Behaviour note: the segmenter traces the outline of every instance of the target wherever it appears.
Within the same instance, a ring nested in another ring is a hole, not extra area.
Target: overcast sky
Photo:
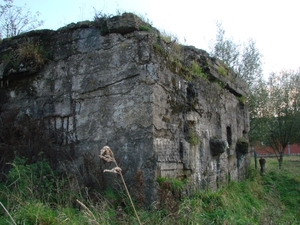
[[[33,12],[39,11],[41,14],[40,18],[45,21],[42,29],[57,29],[70,23],[85,20],[93,20],[95,10],[108,14],[115,14],[118,12],[133,12],[150,20],[153,26],[174,36],[178,37],[182,44],[193,45],[198,48],[208,51],[211,40],[215,38],[216,32],[216,22],[221,21],[228,37],[233,38],[236,43],[246,42],[250,38],[256,41],[257,47],[263,56],[262,60],[264,63],[263,67],[265,76],[272,72],[277,72],[284,69],[296,70],[300,68],[300,62],[299,58],[300,48],[300,31],[299,27],[300,17],[300,0],[186,0],[182,1],[170,0],[55,0],[14,0],[14,4],[18,6],[25,6]]]

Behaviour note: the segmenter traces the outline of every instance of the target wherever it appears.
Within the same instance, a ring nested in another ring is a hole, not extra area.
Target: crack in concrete
[[[139,73],[132,75],[128,77],[126,77],[116,81],[103,86],[95,88],[95,89],[85,92],[79,93],[82,94],[86,94],[97,91],[106,89],[108,87],[112,86],[125,80],[134,78],[140,75],[140,73]],[[127,92],[125,92],[125,94],[131,92],[129,91]],[[104,94],[106,96],[110,96],[105,94]]]

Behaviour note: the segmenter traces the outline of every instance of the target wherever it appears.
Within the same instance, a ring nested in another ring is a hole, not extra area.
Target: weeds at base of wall
[[[17,157],[12,164],[13,166],[8,176],[7,182],[1,184],[0,200],[8,208],[17,224],[61,224],[64,220],[64,224],[83,224],[87,222],[97,221],[97,223],[93,222],[93,224],[115,223],[110,217],[114,210],[107,210],[110,203],[99,193],[92,190],[74,188],[80,181],[74,181],[74,176],[68,174],[62,175],[51,169],[49,162],[45,160],[30,164],[27,164],[26,159]],[[89,205],[88,210],[81,205]],[[0,224],[3,219],[0,215]],[[78,201],[82,203],[78,205]]]
[[[2,140],[11,142],[1,142],[1,147],[8,150],[12,148],[15,140],[21,149],[25,151],[29,138],[20,139],[20,134],[25,137],[36,137],[32,134],[43,134],[44,141],[40,138],[36,139],[30,139],[32,153],[36,157],[28,158],[23,156],[14,158],[9,165],[11,169],[6,178],[0,181],[0,201],[4,206],[17,224],[81,224],[92,223],[95,217],[98,224],[128,224],[137,222],[124,189],[103,192],[91,187],[83,186],[82,177],[73,174],[61,173],[52,169],[51,164],[44,156],[51,153],[51,146],[47,146],[43,141],[48,142],[53,139],[46,138],[46,134],[38,132],[40,123],[23,118],[20,128],[12,126],[16,121],[13,112],[10,117],[6,117],[1,113],[1,117],[7,122],[0,128]],[[278,165],[276,159],[267,159],[267,172],[262,178],[257,171],[251,171],[249,179],[239,183],[230,181],[228,186],[221,187],[218,191],[201,191],[190,197],[186,197],[180,192],[184,186],[184,182],[176,179],[162,178],[158,179],[160,200],[151,211],[146,211],[140,206],[136,209],[143,224],[160,224],[164,222],[170,224],[190,224],[194,223],[205,224],[213,223],[218,224],[234,224],[236,220],[244,224],[267,224],[271,221],[275,224],[298,224],[300,219],[297,215],[300,192],[299,188],[300,180],[298,171],[300,158],[290,161],[288,157],[284,162],[284,170],[278,171]],[[84,161],[86,174],[97,179],[91,183],[103,182],[101,176],[102,170],[97,163],[92,163],[93,155],[86,155]],[[142,191],[144,183],[144,176],[142,170],[136,174],[135,186]],[[138,206],[138,196],[142,199],[146,196],[132,188],[133,202]],[[11,221],[7,213],[3,211],[0,214],[0,224],[5,224]],[[77,203],[77,199],[84,204],[92,213]],[[39,148],[50,152],[38,153]],[[24,125],[26,125],[28,133],[24,133]]]
[[[182,198],[182,193],[184,189],[186,182],[178,179],[173,178],[169,178],[159,177],[157,181],[159,185],[158,194],[159,201],[158,202],[158,210],[162,210],[163,211],[167,214],[171,214],[175,216],[178,212],[179,211]]]
[[[109,146],[105,146],[100,150],[100,154],[99,157],[104,161],[110,163],[108,162],[112,162],[113,163],[115,167],[111,169],[106,169],[102,171],[105,172],[112,173],[120,175],[123,185],[126,191],[127,196],[130,201],[130,203],[134,212],[136,218],[139,224],[141,224],[139,217],[134,204],[132,198],[128,189],[122,173],[122,169],[118,166],[117,162],[115,159],[113,151],[111,150]]]
[[[298,224],[300,219],[297,213],[299,211],[300,179],[298,171],[300,160],[299,156],[295,158],[290,157],[284,160],[283,170],[278,171],[278,163],[276,159],[267,159],[267,172],[262,178],[258,171],[252,170],[248,180],[239,183],[232,182],[216,191],[201,191],[190,197],[183,196],[181,191],[186,183],[177,179],[163,178],[158,179],[160,200],[153,206],[152,210],[146,211],[140,206],[136,209],[143,224],[159,224],[163,223],[170,224],[234,224],[237,220],[242,224]],[[137,222],[124,189],[100,191],[91,187],[83,186],[82,177],[73,174],[61,173],[52,169],[51,164],[44,156],[50,152],[38,153],[38,149],[48,150],[44,142],[37,143],[35,139],[31,139],[31,150],[35,149],[35,158],[15,157],[10,164],[11,168],[6,178],[0,182],[0,201],[17,224],[85,224],[92,223],[96,224],[95,217],[98,224],[132,224]],[[1,147],[12,148],[14,140],[24,150],[29,139],[24,139],[24,143],[17,134],[25,136],[35,136],[39,127],[36,121],[20,120],[24,122],[20,128],[26,125],[28,133],[22,133],[23,129],[18,129],[11,124],[15,124],[14,115],[11,112],[11,117],[6,117],[1,113],[2,119],[6,118],[5,126],[1,126],[1,137],[12,142],[1,142]],[[102,183],[102,179],[99,175],[103,170],[91,162],[93,155],[85,155],[86,174],[99,180],[94,182]],[[144,183],[144,174],[140,171],[136,176],[136,184],[142,191]],[[7,224],[10,219],[6,212],[0,210],[0,224]],[[133,195],[133,200],[136,205],[139,196],[144,199],[143,193],[132,189],[130,191]],[[76,201],[78,200],[88,208],[90,212]],[[44,135],[44,141],[51,141]],[[9,118],[14,122],[9,124]]]
[[[240,182],[232,182],[216,191],[200,191],[189,197],[174,198],[174,204],[169,207],[165,203],[164,208],[156,207],[149,211],[139,208],[138,213],[144,224],[236,224],[237,220],[241,224],[299,224],[300,218],[298,214],[300,197],[300,178],[297,172],[300,160],[299,156],[287,158],[284,162],[284,170],[279,171],[277,159],[267,159],[268,169],[264,177],[259,175],[259,171],[251,169],[250,179]],[[136,221],[133,214],[120,205],[114,206],[107,200],[111,195],[104,196],[100,193],[84,189],[80,192],[70,192],[70,185],[68,177],[59,181],[58,176],[50,177],[48,169],[40,173],[37,165],[22,165],[21,161],[14,161],[14,171],[9,180],[13,181],[12,177],[17,177],[16,181],[12,183],[1,183],[0,200],[17,224],[65,224],[69,225],[84,224],[134,224]],[[157,182],[161,185],[165,185],[165,200],[174,192],[181,190],[185,185],[184,181],[166,178],[159,178]],[[0,211],[0,224],[6,224],[12,222],[6,212]],[[52,188],[49,193],[55,193],[59,201],[49,201],[47,186]],[[30,190],[40,187],[38,196]],[[47,161],[42,161],[41,165],[47,169]],[[46,174],[47,182],[41,180]],[[47,191],[41,191],[44,186]],[[25,183],[30,186],[24,188]],[[78,199],[82,204],[77,203]]]

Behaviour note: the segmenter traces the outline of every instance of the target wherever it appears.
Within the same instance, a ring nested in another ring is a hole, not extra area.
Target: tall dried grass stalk
[[[105,170],[102,172],[108,172],[115,173],[120,175],[124,186],[127,194],[131,203],[133,209],[136,217],[138,221],[139,224],[141,225],[141,223],[138,215],[133,202],[131,196],[129,192],[123,176],[122,174],[122,170],[118,165],[114,157],[113,151],[111,150],[109,146],[104,146],[100,151],[100,158],[107,162],[112,162],[117,166],[110,170]]]
[[[94,215],[90,209],[89,211],[89,208],[77,199],[76,198],[77,203],[78,203],[85,209],[87,213],[86,213],[88,217],[91,217],[92,218],[91,222],[97,225],[100,225],[97,221]]]
[[[16,223],[10,214],[2,203],[1,201],[0,204],[5,211],[8,215],[12,221],[14,225],[18,225]]]

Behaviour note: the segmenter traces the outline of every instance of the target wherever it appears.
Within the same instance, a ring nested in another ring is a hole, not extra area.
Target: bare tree
[[[268,81],[263,84],[260,92],[256,93],[253,100],[256,107],[254,111],[252,112],[250,136],[253,142],[263,142],[265,146],[269,146],[271,150],[268,152],[277,156],[280,170],[282,167],[283,159],[286,148],[290,144],[300,144],[300,110],[300,71],[283,71],[277,74],[273,73],[269,75]]]
[[[280,168],[282,167],[283,157],[287,144],[300,143],[300,71],[283,71],[277,74],[270,74],[268,82],[262,79],[261,55],[256,47],[255,42],[251,39],[243,45],[237,44],[231,39],[225,37],[225,32],[221,23],[217,23],[217,32],[216,39],[211,49],[211,54],[216,57],[222,60],[237,73],[237,75],[247,82],[250,92],[247,98],[247,103],[250,113],[250,128],[249,137],[252,147],[258,142],[263,142],[272,149],[272,153],[277,156]]]
[[[233,40],[225,37],[225,31],[223,27],[221,22],[217,22],[216,24],[217,28],[216,40],[213,41],[213,45],[211,48],[211,53],[213,56],[218,58],[222,60],[228,66],[235,70],[237,69],[239,61],[238,59],[240,55],[240,45],[235,43],[234,42]]]
[[[251,145],[255,145],[256,142],[260,140],[265,133],[265,128],[262,123],[263,119],[261,117],[261,106],[264,106],[266,102],[266,96],[268,95],[266,87],[266,83],[263,79],[262,70],[261,54],[257,48],[254,40],[250,39],[243,44],[238,44],[234,42],[232,38],[227,38],[225,35],[225,31],[220,22],[215,25],[217,25],[217,30],[216,39],[212,43],[211,48],[211,55],[220,59],[226,64],[233,69],[236,74],[240,77],[248,84],[250,93],[247,97],[247,105],[249,109],[250,115],[250,128],[249,138]]]
[[[256,46],[255,40],[250,39],[246,42],[242,44],[238,44],[234,42],[232,38],[227,38],[225,35],[225,31],[220,22],[217,22],[217,31],[216,38],[213,42],[212,46],[210,47],[211,55],[220,59],[226,64],[234,70],[242,79],[246,81],[249,86],[251,92],[254,87],[253,86],[262,81],[262,68],[261,55],[259,51]]]
[[[4,4],[0,6],[0,38],[6,38],[18,35],[24,32],[35,29],[43,24],[43,20],[39,20],[40,13],[38,12],[37,11],[34,15],[28,8],[27,10],[26,5],[22,7],[17,6],[13,5],[13,0],[4,0]]]
[[[250,142],[253,147],[260,144],[265,138],[266,134],[268,133],[267,120],[264,116],[268,113],[265,112],[269,109],[266,106],[270,103],[268,98],[269,96],[269,92],[267,84],[267,82],[263,80],[258,81],[255,85],[252,85],[251,95],[249,96],[248,97],[247,102],[250,114],[250,125],[249,138]]]
[[[264,109],[265,115],[264,116],[267,120],[268,132],[265,137],[265,143],[272,148],[274,154],[277,156],[279,164],[279,168],[282,168],[283,157],[286,147],[290,144],[300,143],[299,137],[300,129],[300,111],[299,113],[300,105],[300,71],[283,71],[275,75],[274,73],[269,76],[267,102],[269,103],[264,106],[265,110]]]

